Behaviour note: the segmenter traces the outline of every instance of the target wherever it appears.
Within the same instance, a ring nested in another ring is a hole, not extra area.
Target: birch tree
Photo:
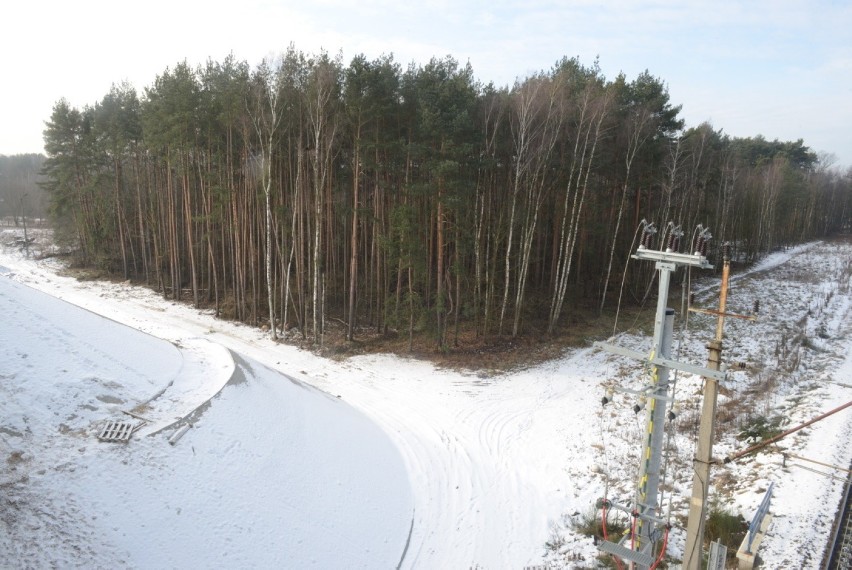
[[[501,323],[505,313],[508,295],[508,284],[511,271],[511,255],[513,227],[518,206],[518,197],[522,199],[518,268],[515,278],[515,293],[512,332],[513,337],[518,335],[530,260],[531,252],[543,200],[555,181],[551,169],[563,119],[563,108],[558,84],[549,77],[542,75],[527,79],[523,84],[517,86],[512,95],[513,105],[513,117],[512,126],[515,156],[511,211],[509,223],[509,236],[507,240],[503,305],[501,309]]]
[[[589,186],[589,179],[595,160],[598,145],[602,136],[602,126],[608,114],[612,98],[611,90],[606,88],[594,77],[577,95],[575,100],[569,103],[576,106],[574,113],[575,118],[573,149],[562,204],[562,217],[559,227],[559,240],[548,322],[548,333],[552,334],[560,317],[566,294],[587,191]]]
[[[335,144],[338,127],[338,106],[340,99],[341,77],[341,67],[339,59],[331,59],[323,52],[311,66],[305,92],[307,117],[310,129],[309,134],[309,149],[312,178],[313,204],[313,237],[311,257],[311,304],[312,330],[314,342],[319,342],[325,317],[321,314],[323,286],[322,275],[323,258],[322,251],[322,236],[325,222],[324,210],[332,172]]]
[[[261,185],[263,189],[264,201],[265,270],[270,336],[274,341],[278,338],[277,333],[275,305],[275,285],[273,267],[273,259],[274,243],[272,238],[274,221],[272,207],[273,169],[278,131],[282,123],[283,113],[282,89],[285,78],[282,55],[265,57],[255,71],[252,80],[252,90],[247,105],[259,146],[260,156]]]
[[[610,243],[609,259],[603,282],[599,311],[602,312],[605,304],[615,252],[619,244],[618,238],[624,214],[626,199],[632,181],[631,176],[638,154],[649,140],[660,142],[675,131],[681,129],[683,122],[676,119],[681,107],[671,107],[667,90],[661,82],[646,71],[641,74],[630,84],[626,84],[624,76],[620,75],[616,80],[616,85],[621,95],[622,117],[621,126],[624,138],[622,160],[623,171],[621,188],[615,223]]]

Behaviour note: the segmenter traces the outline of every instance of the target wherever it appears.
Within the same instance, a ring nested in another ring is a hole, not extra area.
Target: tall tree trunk
[[[443,221],[444,217],[443,204],[443,182],[439,177],[438,186],[436,224],[436,302],[435,306],[437,322],[437,346],[438,350],[443,350],[446,348],[445,333],[444,310],[445,301],[443,290],[444,268],[444,226]]]
[[[349,291],[347,333],[347,340],[352,342],[354,333],[356,309],[356,291],[358,271],[358,220],[360,176],[360,120],[355,135],[355,145],[353,151],[353,205],[350,244]]]
[[[625,156],[625,175],[620,198],[615,228],[613,232],[606,274],[603,284],[599,313],[602,313],[605,305],[608,290],[615,250],[618,244],[618,236],[623,215],[626,198],[629,186],[631,168],[639,149],[648,137],[650,130],[648,126],[651,119],[650,114],[646,109],[638,109],[628,122],[628,144]]]

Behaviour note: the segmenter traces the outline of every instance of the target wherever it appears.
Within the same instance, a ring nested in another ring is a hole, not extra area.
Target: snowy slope
[[[11,280],[8,273],[0,277],[0,411],[0,442],[5,464],[0,474],[3,491],[0,566],[5,568],[80,567],[190,568],[199,567],[387,568],[396,566],[404,553],[413,508],[408,478],[398,452],[386,435],[362,414],[336,398],[274,372],[256,362],[237,357],[207,341],[188,342],[190,349],[170,344],[52,298]],[[131,409],[152,421],[126,444],[98,442],[96,432],[105,419],[137,420],[120,412]],[[166,441],[172,430],[144,436],[181,418],[216,393],[220,393],[192,417],[193,427],[175,446]]]
[[[152,292],[122,284],[79,282],[58,275],[54,263],[28,261],[9,251],[0,260],[22,282],[173,343],[197,348],[196,360],[222,346],[247,359],[258,380],[225,388],[189,434],[174,448],[159,444],[138,465],[155,470],[159,454],[198,453],[185,458],[188,470],[203,458],[195,439],[224,433],[228,417],[257,418],[257,432],[277,421],[273,410],[266,417],[264,387],[291,384],[279,378],[268,380],[262,366],[314,386],[363,412],[391,439],[411,483],[410,495],[385,493],[384,507],[404,513],[388,523],[388,563],[369,566],[394,567],[406,547],[402,568],[518,568],[547,561],[555,568],[585,568],[597,552],[589,539],[575,534],[571,524],[603,495],[630,500],[644,426],[631,409],[633,402],[621,397],[604,410],[599,403],[607,384],[638,388],[643,380],[633,363],[590,349],[567,351],[563,358],[515,373],[463,373],[437,369],[427,363],[389,356],[361,356],[337,363],[268,339],[261,331],[215,319],[211,316],[164,300]],[[852,257],[850,243],[813,244],[770,256],[757,268],[734,279],[729,310],[747,313],[756,297],[763,301],[759,323],[729,322],[725,357],[749,362],[748,370],[732,373],[728,389],[751,405],[720,434],[717,456],[745,447],[733,428],[757,413],[782,413],[791,426],[852,398],[852,391],[831,381],[851,383],[846,356],[852,346],[852,282],[844,267]],[[720,484],[713,489],[723,506],[750,518],[768,481],[776,481],[775,525],[760,552],[768,568],[816,568],[843,484],[792,465],[782,469],[780,453],[762,453],[713,472]],[[694,442],[687,426],[697,413],[701,386],[698,378],[680,377],[676,388],[680,406],[669,483],[674,523],[671,553],[678,558],[685,542],[677,517],[684,513],[691,484],[690,463]],[[852,413],[839,414],[785,442],[796,454],[846,466],[852,457]],[[704,344],[713,332],[709,317],[691,317],[688,329],[677,335],[678,358],[700,364],[707,358]],[[244,475],[259,468],[259,454],[280,468],[294,459],[282,448],[270,449],[246,436],[231,453],[246,453]],[[230,528],[235,518],[215,508],[217,490],[198,501],[210,529]],[[130,558],[134,531],[118,526],[130,539],[110,543],[119,555],[143,567],[153,560]],[[277,566],[242,543],[229,552],[261,567]],[[703,305],[712,307],[718,282],[710,279],[695,284]],[[644,351],[651,341],[625,331],[616,342]],[[147,504],[156,493],[137,490],[127,494],[123,504]],[[310,539],[325,534],[321,523],[312,520],[304,525]],[[246,496],[246,508],[267,511],[267,501]],[[184,528],[181,539],[195,545],[203,539]],[[337,549],[338,538],[328,538],[315,551]],[[192,472],[213,488],[211,471]],[[247,496],[257,483],[233,482],[232,489],[243,486]],[[159,509],[158,516],[177,518],[170,506]],[[52,481],[44,490],[61,491],[60,482]],[[559,550],[546,550],[546,541],[561,543]],[[97,549],[108,560],[116,560],[107,548]],[[782,340],[787,350],[783,357],[775,355]],[[801,329],[809,342],[792,338]],[[232,566],[217,558],[211,566]],[[322,558],[316,563],[339,568]],[[214,421],[217,407],[225,417]],[[88,506],[77,505],[89,517]],[[389,487],[378,481],[373,489]]]

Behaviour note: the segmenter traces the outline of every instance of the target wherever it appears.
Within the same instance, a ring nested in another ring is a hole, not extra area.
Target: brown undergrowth
[[[505,325],[503,335],[493,331],[486,336],[478,334],[472,323],[459,323],[458,332],[453,324],[449,326],[444,347],[439,349],[436,332],[427,330],[416,331],[410,340],[408,331],[389,329],[378,331],[376,327],[358,326],[352,341],[346,340],[346,324],[339,318],[327,318],[322,338],[316,341],[310,333],[304,336],[295,327],[280,335],[280,342],[296,345],[330,358],[341,358],[369,354],[391,354],[428,361],[440,367],[464,370],[482,370],[499,373],[521,369],[562,356],[567,349],[588,346],[591,342],[612,336],[616,315],[615,306],[607,307],[601,314],[597,307],[579,304],[572,307],[572,312],[563,318],[559,327],[552,333],[547,333],[547,321],[526,318],[517,337],[511,337],[511,322]],[[618,318],[619,333],[627,328],[647,332],[653,328],[653,306],[640,307],[634,305],[620,307]],[[118,283],[125,281],[93,268],[69,266],[64,273],[81,281],[103,280]],[[223,314],[228,313],[229,301],[225,299],[219,303]],[[269,330],[265,320],[257,318],[257,327]],[[181,301],[191,303],[188,293],[184,292]],[[202,305],[201,310],[215,307]]]
[[[381,332],[371,327],[359,327],[352,341],[346,340],[346,326],[340,321],[328,318],[320,349],[311,339],[302,339],[301,335],[291,331],[286,337],[286,341],[317,350],[323,356],[339,358],[368,354],[393,354],[428,361],[440,367],[462,370],[483,370],[498,373],[521,369],[561,357],[567,349],[588,346],[592,341],[605,339],[612,334],[614,311],[607,310],[599,316],[597,309],[578,307],[553,334],[547,334],[545,322],[530,321],[525,323],[522,333],[513,338],[509,333],[501,335],[494,333],[485,336],[478,334],[470,324],[459,324],[458,334],[451,325],[443,350],[438,347],[436,333],[429,331],[416,332],[410,340],[407,331],[388,330]],[[635,307],[621,309],[621,317],[625,323],[635,326],[652,326],[653,312]]]

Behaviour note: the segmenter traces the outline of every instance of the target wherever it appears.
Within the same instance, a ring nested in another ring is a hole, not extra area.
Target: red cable
[[[607,501],[605,498],[602,502],[602,529],[604,540],[608,540],[607,532],[606,519],[607,521],[606,513],[606,509]],[[619,558],[614,555],[611,555],[616,564],[618,570],[623,570],[623,566]]]
[[[655,570],[662,560],[665,554],[667,546],[667,542],[669,531],[669,525],[666,525],[666,529],[664,535],[662,546],[660,553],[657,559],[649,569],[650,570]]]
[[[635,550],[635,535],[636,519],[638,514],[635,510],[632,514],[631,531],[631,550]]]

